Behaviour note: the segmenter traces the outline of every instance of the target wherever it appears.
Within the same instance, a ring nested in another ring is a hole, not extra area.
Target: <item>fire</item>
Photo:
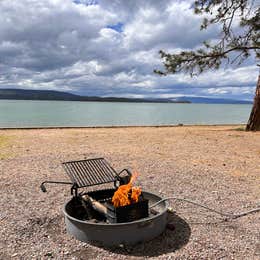
[[[134,173],[131,178],[128,184],[123,185],[119,186],[112,199],[112,202],[115,208],[116,207],[130,205],[131,203],[135,203],[138,202],[139,198],[139,197],[141,194],[141,189],[138,187],[133,187],[132,184],[136,178],[138,174],[136,173]]]

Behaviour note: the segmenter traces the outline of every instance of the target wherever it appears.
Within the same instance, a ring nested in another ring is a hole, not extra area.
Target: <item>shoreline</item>
[[[51,129],[103,129],[124,128],[167,128],[174,127],[172,128],[181,127],[230,127],[244,127],[247,125],[246,124],[239,124],[186,124],[166,125],[125,125],[119,126],[115,125],[107,126],[52,126],[40,127],[42,126],[36,127],[0,127],[0,130],[35,130],[40,129],[38,130]]]

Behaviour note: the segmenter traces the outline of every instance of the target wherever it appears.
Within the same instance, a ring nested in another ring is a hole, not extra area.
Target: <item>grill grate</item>
[[[78,188],[84,187],[113,182],[117,179],[118,175],[117,173],[104,158],[94,158],[96,159],[91,159],[76,161],[71,161],[62,163],[63,167],[65,171],[68,175],[73,183],[74,184],[76,184]]]
[[[72,182],[56,181],[45,181],[41,183],[40,187],[43,192],[47,192],[45,184],[68,184],[72,185],[71,188],[71,194],[77,197],[78,195],[78,188],[88,187],[91,186],[108,183],[114,182],[114,186],[117,188],[120,185],[126,184],[130,181],[132,174],[128,169],[124,169],[117,173],[104,158],[96,158],[92,159],[88,159],[76,161],[71,161],[62,163],[63,168],[69,177]],[[125,172],[125,174],[121,173]]]

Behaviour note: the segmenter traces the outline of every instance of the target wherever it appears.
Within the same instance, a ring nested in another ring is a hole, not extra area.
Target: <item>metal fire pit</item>
[[[63,211],[64,211],[66,227],[69,234],[73,235],[77,239],[84,242],[98,243],[105,246],[109,246],[121,244],[135,244],[139,242],[149,240],[161,234],[164,230],[166,226],[167,210],[167,204],[165,201],[160,203],[155,209],[148,210],[150,206],[163,199],[161,197],[152,193],[142,191],[142,199],[137,202],[130,205],[115,208],[105,204],[110,202],[115,191],[120,185],[129,183],[132,174],[127,168],[117,173],[104,158],[96,158],[77,161],[69,161],[62,164],[71,181],[72,182],[58,181],[44,181],[40,186],[42,191],[46,192],[45,184],[67,184],[71,185],[71,193],[73,196],[71,200],[65,204]],[[86,193],[78,191],[90,187],[106,183],[114,183],[114,189],[100,190]],[[86,195],[89,203],[91,196],[95,203],[99,205],[99,210],[106,205],[105,211],[92,210],[85,203],[84,196]]]
[[[75,214],[79,211],[75,210],[74,199],[73,197],[70,201],[65,204],[63,211],[65,216],[65,220],[67,232],[80,241],[100,244],[104,246],[110,246],[122,244],[131,245],[144,241],[150,240],[161,234],[165,229],[167,222],[167,202],[160,203],[156,208],[156,213],[150,213],[148,217],[135,221],[124,223],[114,223],[98,222],[96,223],[90,220],[82,220]],[[143,191],[143,195],[145,199],[149,200],[149,206],[161,200],[162,198],[155,194],[149,192]]]

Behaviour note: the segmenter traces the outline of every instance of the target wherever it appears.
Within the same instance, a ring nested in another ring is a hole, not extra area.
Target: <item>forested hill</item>
[[[0,99],[4,99],[25,100],[51,100],[74,101],[88,101],[111,102],[144,102],[177,103],[191,103],[188,101],[183,100],[179,101],[174,101],[167,99],[148,99],[126,98],[108,97],[86,96],[82,96],[64,92],[49,90],[34,90],[14,89],[0,89]]]
[[[238,100],[227,99],[217,98],[193,97],[184,96],[173,99],[152,98],[150,99],[133,98],[111,97],[86,96],[82,96],[73,94],[66,92],[57,91],[49,90],[35,90],[13,89],[0,89],[0,99],[26,100],[49,100],[72,101],[86,101],[109,102],[142,102],[149,103],[153,102],[158,103],[193,103],[216,104],[252,104],[252,101]]]

